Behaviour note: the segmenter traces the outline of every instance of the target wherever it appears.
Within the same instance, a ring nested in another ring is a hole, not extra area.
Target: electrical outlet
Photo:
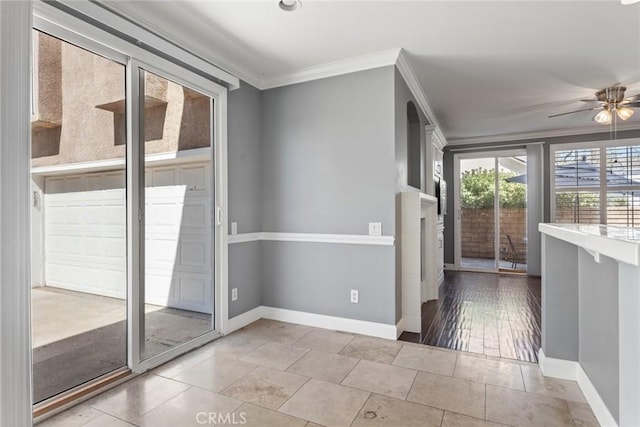
[[[236,235],[238,231],[237,222],[231,222],[231,233],[232,235]]]
[[[231,297],[232,301],[237,301],[238,297],[238,290],[237,288],[233,288]]]
[[[358,303],[359,297],[359,295],[358,290],[356,290],[352,289],[350,292],[350,302],[353,303]]]
[[[374,222],[370,223],[369,224],[369,235],[374,236],[381,236],[382,234],[382,224],[378,222],[374,223]]]

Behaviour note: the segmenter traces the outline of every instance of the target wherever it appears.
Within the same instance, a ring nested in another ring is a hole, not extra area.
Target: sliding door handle
[[[216,224],[217,226],[221,226],[223,221],[222,209],[221,206],[217,206],[216,209],[215,217],[216,219]]]

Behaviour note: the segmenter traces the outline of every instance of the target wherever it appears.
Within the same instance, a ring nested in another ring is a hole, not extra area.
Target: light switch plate
[[[236,236],[238,228],[237,226],[237,222],[232,222],[231,225],[231,234]]]
[[[374,236],[381,236],[382,234],[382,224],[379,222],[373,222],[369,223],[369,235]]]
[[[232,301],[236,301],[238,298],[238,290],[237,288],[233,288],[231,297]]]

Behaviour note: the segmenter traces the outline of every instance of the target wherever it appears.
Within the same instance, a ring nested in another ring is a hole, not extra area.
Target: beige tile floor
[[[447,426],[599,426],[576,382],[543,377],[537,365],[528,363],[330,331],[276,321],[260,320],[238,331],[78,405],[41,423],[41,427],[110,426],[166,426],[239,425],[264,427],[309,426]]]

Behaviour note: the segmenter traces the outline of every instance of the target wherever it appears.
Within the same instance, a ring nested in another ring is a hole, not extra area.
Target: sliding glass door
[[[50,22],[35,19],[44,29],[34,31],[32,134],[32,238],[31,247],[34,404],[42,402],[109,375],[126,371],[142,372],[217,336],[214,320],[221,310],[216,310],[226,252],[217,229],[222,226],[222,207],[226,178],[224,174],[224,112],[227,89],[164,60],[142,53],[148,61],[143,64],[134,57],[84,38]]]
[[[460,198],[459,220],[461,233],[461,249],[460,264],[461,268],[468,269],[495,270],[496,266],[495,236],[496,230],[495,201],[496,201],[495,162],[494,157],[460,159],[460,173],[459,177],[461,193]]]
[[[456,263],[459,268],[465,270],[490,271],[526,271],[526,157],[524,152],[511,152],[498,155],[456,155],[456,227]]]
[[[144,255],[144,339],[141,351],[143,360],[154,356],[212,330],[213,296],[213,237],[212,216],[213,206],[212,151],[212,98],[197,91],[148,71],[140,70],[144,103],[143,111],[144,159],[145,250]]]
[[[39,31],[34,31],[31,176],[32,180],[32,229],[31,252],[32,278],[32,330],[34,399],[36,403],[127,365],[126,316],[127,311],[126,248],[127,241],[125,172],[126,156],[125,121],[111,110],[124,107],[125,91],[125,65],[83,49]]]

